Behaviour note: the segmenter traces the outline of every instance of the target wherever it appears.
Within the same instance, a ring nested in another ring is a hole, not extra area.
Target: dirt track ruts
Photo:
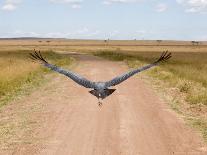
[[[44,119],[43,123],[33,132],[37,132],[36,137],[43,140],[36,145],[21,145],[12,152],[15,154],[29,154],[56,155],[146,155],[169,155],[173,154],[184,155],[202,155],[207,154],[206,150],[200,136],[192,129],[184,124],[184,121],[175,114],[164,101],[159,98],[149,85],[145,84],[139,76],[133,77],[116,87],[116,92],[103,101],[103,107],[98,107],[96,98],[88,93],[88,90],[76,84],[72,81],[61,75],[57,75],[46,88],[37,91],[21,99],[22,103],[38,104],[36,103],[44,104],[44,114],[35,114],[40,116]],[[86,55],[78,55],[75,57],[79,59],[79,64],[75,71],[89,79],[97,81],[108,80],[128,70],[127,66],[121,62],[112,62],[95,57]]]

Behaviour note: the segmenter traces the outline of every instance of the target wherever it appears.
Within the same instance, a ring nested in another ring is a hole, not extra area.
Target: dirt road
[[[14,104],[4,107],[5,112],[8,108],[13,110],[22,109],[30,109],[35,105],[41,105],[37,110],[32,112],[27,115],[29,119],[35,121],[35,127],[18,139],[30,139],[29,143],[20,141],[12,150],[4,150],[4,154],[31,154],[54,155],[145,155],[170,155],[174,154],[183,155],[202,155],[207,154],[206,149],[203,144],[199,135],[184,124],[183,120],[178,117],[156,94],[149,85],[145,84],[138,76],[132,78],[120,85],[116,87],[117,89],[113,95],[104,100],[102,108],[98,107],[96,98],[88,93],[87,89],[80,86],[63,76],[57,75],[51,82],[44,87],[28,96],[24,97],[18,101],[18,104]],[[115,76],[128,70],[127,66],[121,62],[112,62],[91,56],[84,55],[78,56],[79,64],[75,71],[91,80],[108,80]],[[12,108],[13,105],[17,108]]]

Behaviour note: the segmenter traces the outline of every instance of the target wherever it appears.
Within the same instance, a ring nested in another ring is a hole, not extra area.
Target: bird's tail
[[[116,89],[105,89],[104,91],[104,95],[103,93],[101,97],[100,97],[98,91],[96,90],[92,90],[88,92],[90,93],[98,98],[101,98],[103,99],[111,95]]]

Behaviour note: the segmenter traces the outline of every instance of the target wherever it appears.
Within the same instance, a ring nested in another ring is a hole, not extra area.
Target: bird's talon
[[[98,106],[101,107],[102,105],[101,101],[100,103],[99,101]]]

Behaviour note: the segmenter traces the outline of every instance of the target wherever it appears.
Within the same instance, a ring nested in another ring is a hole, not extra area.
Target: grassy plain
[[[92,52],[104,50],[105,51],[116,51],[118,50],[124,52],[136,53],[137,52],[159,52],[163,50],[170,49],[170,51],[175,52],[207,52],[207,42],[199,42],[199,44],[192,43],[192,41],[162,41],[158,40],[156,41],[150,40],[152,41],[140,40],[80,40],[58,39],[16,39],[14,40],[10,39],[4,40],[6,39],[2,39],[1,41],[0,39],[0,51],[15,50],[28,50],[37,49],[46,50],[61,51],[84,52]]]
[[[171,107],[187,119],[189,123],[200,130],[207,141],[207,42],[200,42],[196,44],[191,41],[145,41],[133,40],[129,41],[125,40],[121,41],[101,40],[77,40],[55,39],[17,39],[13,40],[9,39],[1,39],[0,44],[0,105],[2,105],[15,94],[23,89],[28,84],[30,89],[32,85],[39,85],[42,81],[45,70],[41,69],[39,65],[33,63],[27,59],[28,53],[35,49],[40,50],[45,52],[44,55],[57,64],[61,62],[61,66],[67,64],[71,64],[71,59],[69,59],[64,55],[48,52],[49,51],[66,51],[63,53],[71,52],[96,53],[96,55],[113,60],[120,61],[125,61],[132,68],[144,65],[144,64],[152,62],[156,58],[157,58],[162,51],[167,50],[173,53],[173,57],[169,62],[151,70],[146,72],[145,74],[149,81],[151,81],[159,91],[163,90],[170,98],[170,103]],[[5,98],[5,96],[10,96]]]
[[[0,54],[0,107],[5,104],[12,98],[14,98],[17,94],[32,88],[32,87],[40,85],[44,80],[44,74],[42,74],[49,71],[45,69],[43,69],[39,64],[32,62],[30,58],[29,60],[29,55],[28,53],[32,51],[21,51],[15,50],[13,51],[1,51]],[[73,61],[69,57],[65,57],[65,55],[61,55],[53,52],[51,51],[47,51],[43,53],[48,59],[58,65],[68,65]]]

